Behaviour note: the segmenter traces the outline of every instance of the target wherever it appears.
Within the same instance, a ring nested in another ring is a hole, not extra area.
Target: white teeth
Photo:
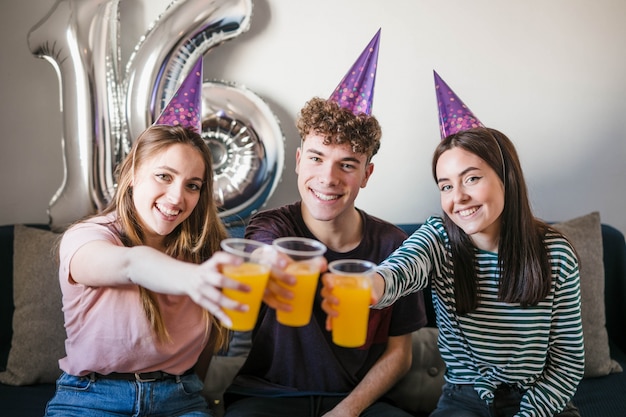
[[[470,209],[462,210],[458,212],[461,216],[468,216],[476,212],[477,210],[477,208],[472,208]]]
[[[322,200],[327,201],[335,200],[339,198],[340,197],[336,195],[332,195],[322,194],[315,191],[312,192],[316,195],[316,197]]]
[[[161,205],[157,204],[156,206],[158,210],[165,214],[169,216],[175,216],[179,214],[180,212],[180,210],[171,210]]]

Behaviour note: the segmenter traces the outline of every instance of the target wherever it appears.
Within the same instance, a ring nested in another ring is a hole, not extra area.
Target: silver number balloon
[[[48,210],[52,228],[59,229],[102,206],[109,196],[113,183],[112,168],[116,162],[114,143],[119,136],[120,117],[118,95],[119,57],[117,53],[118,35],[118,0],[58,0],[47,15],[28,33],[28,44],[32,53],[50,62],[56,70],[61,86],[61,109],[63,120],[64,179],[62,184],[52,199]]]
[[[220,216],[226,224],[237,225],[242,223],[259,209],[272,194],[280,180],[284,162],[284,137],[278,120],[269,107],[262,99],[247,88],[231,83],[214,81],[203,83],[203,112],[202,134],[212,151],[214,175],[214,198],[221,209]]]
[[[122,74],[119,53],[119,0],[58,0],[47,15],[29,32],[28,43],[32,53],[50,62],[56,70],[61,86],[61,109],[63,118],[64,182],[51,200],[49,208],[50,225],[58,231],[79,218],[104,207],[110,200],[115,189],[113,174],[116,165],[127,153],[133,138],[153,122],[198,58],[214,47],[248,30],[252,9],[251,0],[174,0],[155,22],[138,43],[126,67],[126,72]],[[235,222],[252,214],[273,192],[282,172],[283,160],[283,137],[278,121],[264,102],[250,91],[232,84],[209,83],[207,88],[219,88],[221,93],[216,102],[203,99],[208,110],[204,111],[203,135],[215,151],[224,150],[227,160],[216,159],[216,198],[222,209],[222,218],[227,222]],[[232,123],[241,125],[248,134],[232,137],[209,122],[227,114]],[[239,183],[233,177],[227,185],[224,178],[246,171],[248,178]],[[240,145],[249,151],[245,158],[230,158],[240,151]],[[237,103],[236,109],[226,108],[231,100]]]

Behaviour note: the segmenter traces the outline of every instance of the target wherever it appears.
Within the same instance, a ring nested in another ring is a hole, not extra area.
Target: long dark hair
[[[497,130],[488,128],[475,128],[450,135],[440,142],[434,153],[432,161],[432,176],[437,182],[436,165],[441,155],[448,150],[458,147],[474,154],[486,162],[498,175],[504,186],[504,207],[500,219],[501,223],[498,250],[500,280],[498,297],[500,301],[511,303],[519,303],[523,306],[535,305],[549,294],[551,283],[551,269],[544,241],[545,234],[550,228],[546,223],[534,217],[530,206],[526,185],[518,156],[514,146],[507,136]],[[454,272],[456,308],[459,314],[466,314],[476,309],[478,305],[478,294],[476,270],[475,248],[467,234],[444,213],[444,221],[450,240]]]

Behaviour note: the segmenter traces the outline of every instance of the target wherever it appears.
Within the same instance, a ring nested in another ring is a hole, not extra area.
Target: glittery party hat
[[[463,102],[441,78],[434,70],[435,86],[439,116],[440,131],[442,140],[448,136],[457,132],[477,127],[485,127],[480,121]]]
[[[348,72],[336,88],[328,100],[336,101],[342,108],[348,108],[355,114],[364,113],[370,116],[372,109],[372,105],[377,66],[380,32],[380,28]]]
[[[185,78],[180,86],[161,113],[154,124],[174,125],[178,125],[195,129],[197,133],[201,132],[201,107],[202,85],[202,56],[194,66],[188,76]]]

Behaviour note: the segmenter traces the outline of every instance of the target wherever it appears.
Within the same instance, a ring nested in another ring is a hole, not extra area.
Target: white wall
[[[373,111],[383,126],[383,141],[372,180],[356,201],[359,207],[394,222],[417,222],[439,211],[438,193],[430,177],[430,157],[439,138],[432,72],[434,68],[485,124],[500,129],[515,142],[521,157],[536,214],[546,220],[562,220],[597,210],[604,221],[626,232],[626,30],[626,3],[620,0],[528,0],[523,2],[475,1],[390,0],[386,2],[355,0],[256,0],[250,31],[214,49],[205,58],[204,77],[233,81],[250,88],[266,100],[281,121],[286,137],[286,163],[282,181],[265,207],[272,207],[296,200],[293,156],[298,138],[293,123],[298,110],[311,96],[328,96],[378,28],[382,27],[379,65]],[[47,221],[48,202],[61,184],[63,173],[58,81],[52,65],[31,55],[26,42],[27,32],[52,8],[53,0],[4,0],[0,6],[0,90],[2,95],[0,117],[4,133],[0,143],[0,224]],[[165,0],[126,0],[121,3],[123,53],[126,58],[152,20],[170,3]]]

